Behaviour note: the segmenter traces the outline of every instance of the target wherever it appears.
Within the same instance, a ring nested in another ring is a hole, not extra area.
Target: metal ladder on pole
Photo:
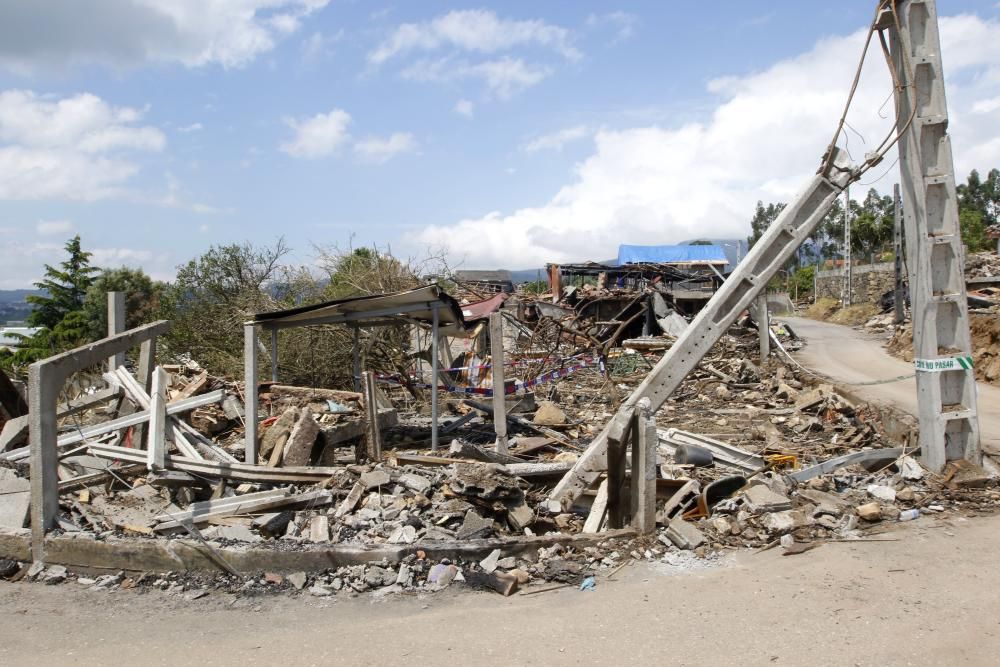
[[[954,172],[948,123],[936,6],[935,0],[895,0],[895,7],[882,10],[878,26],[888,29],[893,66],[897,74],[897,129],[902,136],[898,145],[912,317],[922,459],[927,467],[938,473],[949,460],[962,458],[981,463],[976,386],[972,363],[967,299],[964,276],[964,248],[961,239]]]

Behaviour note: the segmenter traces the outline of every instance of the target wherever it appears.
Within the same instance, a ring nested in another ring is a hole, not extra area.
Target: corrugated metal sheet
[[[670,245],[652,246],[626,245],[619,246],[618,264],[634,263],[687,264],[693,263],[708,264],[729,264],[725,252],[721,246],[713,245]]]

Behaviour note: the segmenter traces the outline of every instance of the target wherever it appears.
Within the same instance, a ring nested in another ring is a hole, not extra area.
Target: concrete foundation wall
[[[877,303],[882,294],[894,288],[894,263],[880,263],[876,264],[854,266],[852,272],[851,303]],[[844,274],[842,269],[816,272],[816,298],[830,298],[838,300],[842,297]]]

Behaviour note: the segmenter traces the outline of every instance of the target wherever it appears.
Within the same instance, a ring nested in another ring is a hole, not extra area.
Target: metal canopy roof
[[[393,324],[395,319],[432,325],[433,311],[437,309],[439,325],[441,332],[450,335],[459,335],[465,331],[466,325],[459,302],[435,285],[428,285],[403,292],[348,298],[280,311],[256,314],[251,323],[269,329],[277,329],[325,324],[348,324],[361,327]]]

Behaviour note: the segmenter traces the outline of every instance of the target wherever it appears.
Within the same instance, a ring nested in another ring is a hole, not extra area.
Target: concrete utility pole
[[[894,289],[894,320],[896,324],[901,324],[905,318],[905,297],[903,289],[903,279],[902,275],[903,265],[903,240],[901,214],[900,188],[898,182],[893,189],[894,213],[894,270],[895,274]]]
[[[845,307],[850,306],[852,301],[852,286],[851,281],[852,277],[851,236],[850,201],[849,186],[844,191],[845,206],[844,211],[844,281],[842,295],[842,302]]]
[[[964,458],[975,463],[981,462],[976,385],[973,371],[962,249],[944,83],[936,5],[933,0],[899,0],[895,12],[884,10],[879,18],[879,27],[888,29],[893,66],[902,89],[896,95],[897,129],[902,136],[898,145],[909,278],[922,457],[928,468],[939,473],[948,460]]]
[[[108,329],[107,333],[109,337],[115,336],[125,331],[126,309],[126,292],[110,291],[107,293],[108,305]],[[109,372],[114,372],[116,368],[125,364],[125,356],[124,352],[120,352],[108,358],[108,368]]]

